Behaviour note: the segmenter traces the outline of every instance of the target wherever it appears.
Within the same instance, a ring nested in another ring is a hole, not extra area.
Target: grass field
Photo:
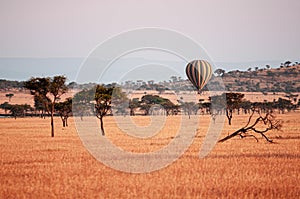
[[[139,174],[132,174],[114,170],[104,165],[92,157],[84,147],[76,131],[74,121],[70,118],[69,127],[63,128],[59,118],[55,119],[56,137],[50,138],[50,118],[43,119],[37,118],[22,118],[18,119],[0,118],[0,198],[299,198],[300,192],[300,126],[298,122],[300,118],[300,113],[289,113],[277,116],[284,120],[282,132],[271,132],[267,134],[277,143],[271,144],[260,138],[258,143],[252,138],[234,138],[223,143],[218,143],[210,154],[203,159],[198,158],[200,147],[207,129],[206,125],[210,116],[202,116],[196,137],[193,143],[184,154],[174,163],[163,169],[149,173]],[[123,134],[116,125],[112,117],[105,117],[105,125],[107,136],[112,142],[128,151],[139,152],[147,152],[158,149],[168,144],[174,137],[174,129],[178,124],[178,116],[170,116],[160,134],[148,139],[134,139]],[[246,116],[234,116],[232,126],[225,125],[222,136],[226,135],[241,126],[247,120]],[[149,117],[136,116],[134,120],[140,125],[145,125],[149,123]]]

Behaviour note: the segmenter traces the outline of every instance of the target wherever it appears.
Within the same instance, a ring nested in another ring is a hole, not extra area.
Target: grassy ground
[[[163,169],[151,173],[139,174],[131,174],[117,171],[105,166],[92,157],[84,147],[76,131],[74,123],[71,117],[68,128],[62,128],[60,119],[56,117],[56,134],[55,138],[50,138],[50,118],[43,119],[37,118],[8,119],[0,118],[0,198],[121,198],[298,198],[300,194],[300,127],[298,123],[300,117],[299,113],[290,113],[283,115],[279,115],[284,121],[282,132],[272,132],[267,134],[277,142],[271,144],[260,138],[258,143],[252,138],[241,139],[235,138],[222,143],[218,143],[210,154],[204,159],[199,158],[200,147],[207,129],[208,116],[201,117],[198,133],[193,143],[179,160]],[[129,151],[140,152],[147,152],[155,150],[168,144],[174,137],[174,130],[178,125],[178,117],[172,116],[167,119],[166,124],[161,133],[152,138],[140,140],[124,135],[117,127],[112,117],[105,118],[105,126],[108,138],[115,144]],[[222,136],[226,135],[239,127],[247,120],[246,116],[238,116],[234,115],[232,127],[225,125]],[[146,117],[138,116],[133,119],[140,125],[147,125],[150,119]]]

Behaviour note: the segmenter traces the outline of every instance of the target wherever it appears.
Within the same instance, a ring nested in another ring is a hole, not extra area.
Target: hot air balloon
[[[206,61],[202,60],[196,60],[189,62],[186,67],[186,74],[188,78],[197,89],[199,92],[200,94],[200,91],[207,83],[211,77],[212,73],[212,68],[210,64]]]

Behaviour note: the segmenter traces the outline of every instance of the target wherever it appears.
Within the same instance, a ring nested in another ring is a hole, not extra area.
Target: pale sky
[[[299,60],[300,44],[300,0],[186,0],[153,0],[149,1],[137,0],[100,0],[96,1],[89,0],[85,1],[75,0],[28,0],[24,1],[8,0],[0,0],[0,7],[0,58],[8,57],[13,58],[23,57],[38,58],[65,57],[86,57],[98,44],[115,35],[128,30],[145,27],[159,27],[177,31],[193,39],[205,48],[211,59],[216,62],[243,62],[267,60]]]

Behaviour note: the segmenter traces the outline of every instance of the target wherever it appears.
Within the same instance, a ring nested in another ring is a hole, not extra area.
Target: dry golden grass
[[[207,128],[208,116],[201,116],[198,133],[193,143],[181,158],[164,169],[150,173],[140,174],[130,174],[111,169],[94,159],[83,146],[76,132],[74,122],[71,117],[69,127],[62,129],[60,120],[56,117],[56,137],[50,138],[50,120],[37,118],[9,119],[0,118],[0,198],[298,198],[300,194],[300,127],[297,122],[300,118],[299,113],[291,113],[279,116],[284,120],[283,132],[272,132],[268,134],[271,138],[275,138],[276,144],[271,144],[262,139],[258,143],[252,138],[241,139],[235,138],[222,143],[218,143],[210,154],[204,159],[199,159],[199,151]],[[178,117],[170,116],[160,134],[152,138],[141,140],[132,138],[123,134],[118,129],[112,117],[105,117],[106,136],[116,144],[129,151],[144,152],[155,150],[167,144],[174,137],[174,130],[178,124]],[[246,120],[246,116],[238,116],[234,115],[232,127],[225,125],[222,137],[241,126]],[[135,120],[140,126],[149,123],[149,117],[136,116]]]

